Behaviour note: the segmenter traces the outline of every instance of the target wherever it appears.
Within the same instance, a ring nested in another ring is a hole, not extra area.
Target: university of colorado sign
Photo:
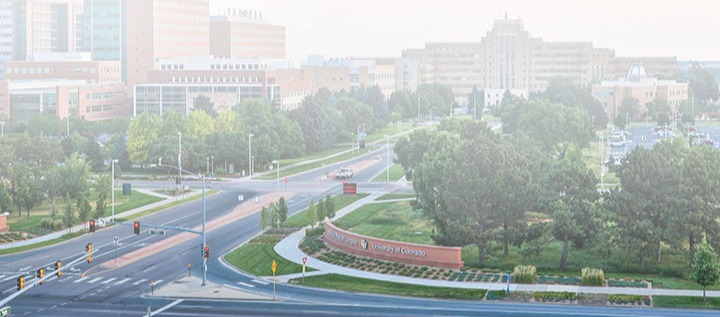
[[[451,268],[458,269],[462,267],[463,263],[461,257],[461,248],[455,247],[443,247],[423,245],[400,242],[374,238],[355,234],[336,227],[330,221],[326,221],[324,238],[326,244],[331,247],[350,253],[362,256],[409,264]]]

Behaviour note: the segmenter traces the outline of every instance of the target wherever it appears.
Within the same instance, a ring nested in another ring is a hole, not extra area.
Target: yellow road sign
[[[271,268],[273,273],[277,272],[276,271],[277,265],[275,260],[273,260]]]

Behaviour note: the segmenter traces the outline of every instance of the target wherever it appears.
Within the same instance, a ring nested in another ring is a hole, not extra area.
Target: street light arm
[[[181,168],[175,166],[169,165],[158,164],[158,167],[167,167],[172,168],[176,170],[178,170],[187,174],[192,175],[202,176],[202,174],[201,173],[197,173],[197,174]]]

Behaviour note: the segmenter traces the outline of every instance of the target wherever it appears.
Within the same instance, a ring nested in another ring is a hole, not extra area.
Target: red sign
[[[357,184],[355,183],[343,183],[343,194],[349,195],[353,195],[357,194]]]
[[[307,257],[303,257],[302,260],[303,260],[303,264],[305,265],[307,261]]]
[[[284,180],[284,181],[287,185],[288,181],[288,177],[285,177]]]

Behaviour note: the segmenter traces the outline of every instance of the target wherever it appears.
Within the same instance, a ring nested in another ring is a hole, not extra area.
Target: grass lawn
[[[305,277],[303,285],[308,286],[342,290],[354,292],[373,293],[430,298],[446,298],[476,300],[480,300],[484,298],[486,290],[463,289],[455,288],[439,287],[405,284],[352,277],[333,274]],[[303,279],[294,279],[289,282],[299,284]]]
[[[416,198],[416,194],[414,193],[391,193],[378,197],[375,201],[391,200],[400,199]]]
[[[12,213],[8,218],[8,222],[10,226],[10,231],[19,231],[32,233],[36,235],[40,235],[48,233],[49,231],[40,227],[41,220],[51,216],[51,201],[45,201],[42,205],[35,209],[30,211],[30,218],[26,217],[27,213],[24,211],[22,216],[18,218],[17,213]],[[116,205],[115,210],[116,214],[150,204],[162,200],[161,198],[144,194],[133,190],[131,196],[123,196],[121,190],[115,190],[115,201]],[[64,212],[65,204],[62,199],[56,199],[55,204],[58,215],[61,218]],[[91,192],[89,196],[91,207],[95,208],[97,193]],[[113,213],[110,204],[110,199],[108,199],[106,212],[104,216],[109,216]]]
[[[147,210],[140,213],[135,214],[131,216],[123,218],[117,218],[117,222],[125,222],[134,219],[140,218],[153,213],[174,207],[181,204],[200,198],[203,194],[199,193],[187,197],[183,199],[175,201],[153,208]],[[214,190],[207,191],[206,189],[206,197],[210,196],[219,192]],[[117,214],[117,208],[116,211]]]
[[[715,298],[707,297],[707,305],[704,305],[702,297],[693,297],[671,296],[653,296],[654,307],[659,308],[659,307],[668,308],[678,308],[709,309],[720,309],[720,298]]]
[[[344,151],[349,150],[353,148],[352,146],[338,146],[340,147],[335,147],[323,150],[303,157],[290,159],[281,160],[281,166],[287,166],[301,162],[318,159],[338,153]]]
[[[401,164],[394,164],[390,166],[389,179],[392,183],[399,180],[403,177],[405,172]],[[386,169],[372,180],[374,182],[384,182],[388,179],[387,170],[388,169]]]
[[[368,204],[361,207],[349,214],[339,219],[334,223],[340,228],[360,234],[390,240],[422,244],[435,245],[431,237],[432,224],[430,220],[423,216],[422,211],[414,211],[408,202],[395,202],[393,203],[384,203]]]
[[[76,232],[63,235],[59,238],[20,247],[5,249],[0,250],[0,255],[12,254],[26,251],[56,244],[79,236],[86,232],[82,231],[80,232]]]
[[[276,260],[277,266],[276,275],[281,275],[298,273],[302,273],[302,266],[291,262],[278,255],[274,250],[274,244],[258,244],[250,243],[240,247],[225,256],[226,261],[239,269],[254,275],[261,276],[273,276],[271,268],[272,260]]]
[[[306,226],[310,224],[307,218],[307,209],[306,209],[288,218],[281,226],[286,227],[302,227]],[[334,202],[335,200],[336,211],[341,209],[347,206],[356,201],[368,196],[368,194],[358,194],[354,196],[347,196],[340,194],[333,196]]]
[[[368,148],[362,149],[358,151],[354,151],[343,154],[329,159],[311,163],[294,166],[286,169],[281,166],[280,176],[281,178],[287,176],[292,175],[303,172],[320,167],[338,162],[347,160],[364,155],[376,149],[369,147]],[[269,173],[262,176],[253,177],[254,179],[263,180],[270,180],[277,179],[277,173]]]
[[[399,130],[397,124],[391,123],[384,128],[376,130],[375,132],[366,136],[366,142],[373,142],[378,140],[385,139],[385,135],[389,135],[391,136],[395,134],[407,131],[413,129],[412,123],[408,122],[401,122]],[[392,138],[391,139],[391,143],[393,143]]]

